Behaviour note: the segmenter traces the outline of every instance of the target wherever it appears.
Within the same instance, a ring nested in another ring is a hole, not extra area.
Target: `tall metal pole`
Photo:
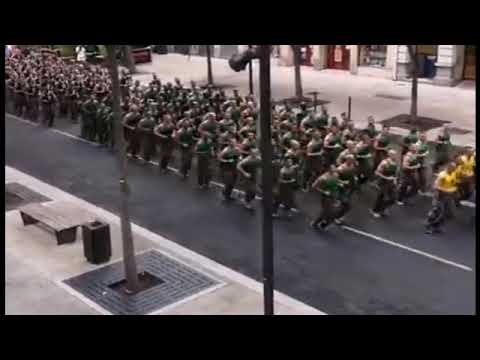
[[[123,258],[126,280],[126,287],[128,291],[133,293],[137,291],[139,287],[139,283],[135,255],[134,245],[131,226],[128,202],[128,198],[130,193],[127,181],[127,165],[126,148],[123,136],[123,128],[121,124],[120,92],[120,88],[116,56],[116,45],[106,45],[109,68],[112,84],[112,93],[114,121],[114,126],[117,162],[120,174],[121,206],[120,216],[123,251]]]
[[[271,91],[270,68],[270,45],[260,45],[260,86],[260,145],[262,164],[263,213],[262,220],[263,264],[264,300],[264,315],[274,315],[274,288],[273,223],[272,219],[273,205],[273,195],[272,191],[273,183],[272,154],[271,131]]]
[[[210,45],[205,45],[206,47],[207,64],[208,74],[208,85],[213,85],[213,80],[211,58],[211,50]]]
[[[253,90],[253,66],[252,61],[254,60],[250,60],[249,65],[249,94],[252,95],[253,95],[254,91]],[[252,49],[252,45],[248,45],[248,48],[251,49]]]
[[[352,100],[351,96],[349,96],[348,101],[348,119],[350,122],[351,118],[351,104]]]

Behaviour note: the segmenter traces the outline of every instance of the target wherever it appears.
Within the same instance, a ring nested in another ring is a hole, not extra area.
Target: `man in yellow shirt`
[[[475,153],[472,147],[467,147],[461,155],[457,159],[457,174],[459,182],[458,186],[459,194],[459,200],[466,200],[470,198],[474,189],[475,183]]]
[[[452,217],[452,205],[454,202],[457,195],[458,188],[457,169],[456,171],[457,166],[455,162],[453,162],[448,164],[447,168],[439,173],[434,183],[434,192],[433,207],[428,215],[426,227],[427,228],[426,233],[429,234],[437,233],[441,232],[440,226],[445,222],[445,220]]]

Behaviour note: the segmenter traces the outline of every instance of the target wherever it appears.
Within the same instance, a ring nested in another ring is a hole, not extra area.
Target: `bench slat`
[[[82,225],[89,222],[95,221],[98,217],[94,214],[84,209],[77,207],[70,203],[66,202],[51,202],[53,203],[39,204],[30,204],[20,208],[19,211],[41,222],[55,230],[58,231]]]

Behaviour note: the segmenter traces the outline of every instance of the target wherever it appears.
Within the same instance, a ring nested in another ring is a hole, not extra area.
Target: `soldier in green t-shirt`
[[[388,148],[391,142],[391,137],[389,133],[389,126],[383,125],[381,132],[377,136],[374,141],[374,164],[373,166],[376,170],[381,161],[383,161],[387,156]]]
[[[319,224],[322,230],[326,229],[335,219],[335,204],[339,199],[342,183],[340,182],[338,174],[334,165],[331,165],[327,172],[322,175],[313,183],[312,188],[320,192],[322,209],[320,215],[309,225],[313,228],[318,229]]]
[[[235,146],[235,139],[230,139],[228,144],[220,152],[218,156],[220,171],[222,180],[224,184],[224,189],[222,193],[224,200],[228,201],[232,200],[231,195],[235,185],[237,178],[237,164],[240,158],[240,154],[239,150]]]
[[[189,172],[191,168],[192,160],[192,149],[195,142],[194,137],[194,130],[189,119],[184,119],[181,125],[181,127],[176,134],[176,139],[180,149],[181,157],[181,163],[180,172],[185,180],[188,176]]]
[[[451,144],[449,131],[448,126],[445,125],[440,133],[437,137],[435,143],[435,161],[433,167],[433,172],[438,172],[439,168],[444,165],[448,163],[451,149]]]
[[[244,205],[248,210],[252,210],[253,208],[251,204],[255,197],[256,193],[256,179],[257,171],[261,164],[260,156],[258,149],[251,149],[250,154],[237,164],[237,169],[243,176],[245,184],[245,192]]]
[[[207,132],[200,132],[200,137],[195,147],[195,152],[197,156],[198,176],[198,185],[200,189],[208,189],[210,180],[210,159],[213,155],[213,146],[212,141],[209,136]]]
[[[395,150],[389,150],[387,154],[387,158],[382,161],[377,168],[375,173],[378,178],[378,191],[376,200],[374,206],[370,211],[375,218],[387,215],[387,209],[395,203],[397,179],[399,167],[396,160],[397,154]]]
[[[416,144],[418,141],[418,129],[414,128],[410,129],[409,134],[405,137],[404,137],[402,146],[402,158],[409,150],[411,145]]]
[[[427,190],[426,175],[426,165],[425,161],[429,153],[429,149],[426,132],[420,132],[418,141],[416,144],[418,148],[417,159],[418,157],[418,162],[420,166],[418,170],[418,175],[419,195],[425,195]]]

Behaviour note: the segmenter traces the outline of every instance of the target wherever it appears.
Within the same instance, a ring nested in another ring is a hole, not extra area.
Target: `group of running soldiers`
[[[352,197],[367,182],[377,187],[377,197],[370,211],[375,218],[387,216],[389,208],[396,203],[401,206],[415,194],[426,194],[429,189],[426,173],[429,165],[425,160],[430,150],[425,133],[414,129],[404,138],[400,155],[392,148],[393,140],[387,125],[378,132],[373,117],[369,117],[367,128],[357,129],[344,112],[339,118],[330,116],[324,106],[319,114],[303,103],[296,109],[285,103],[272,107],[272,135],[274,180],[274,216],[278,218],[281,206],[289,218],[294,207],[294,191],[319,191],[321,198],[321,213],[310,225],[315,228],[324,229],[332,223],[342,224],[346,213],[350,210]],[[252,95],[241,97],[235,89],[230,97],[224,91],[206,87],[200,88],[193,81],[188,89],[177,79],[172,83],[162,84],[155,74],[146,87],[133,80],[129,73],[122,71],[120,80],[122,119],[128,155],[149,162],[160,148],[160,170],[166,174],[175,149],[180,153],[180,173],[186,180],[192,167],[192,159],[196,156],[198,184],[201,189],[208,189],[212,174],[212,160],[216,159],[224,187],[222,195],[225,201],[233,200],[232,193],[240,177],[245,193],[243,204],[250,211],[257,192],[257,171],[261,165],[257,142],[258,105]],[[8,58],[6,65],[7,95],[13,100],[14,110],[18,116],[26,116],[36,122],[40,113],[47,126],[53,126],[56,104],[60,114],[76,121],[81,115],[82,137],[114,147],[111,84],[107,68],[84,63],[68,64],[56,57],[31,54]],[[445,127],[434,143],[434,157],[433,172],[437,174],[433,187],[433,207],[427,218],[427,232],[435,233],[452,213],[452,206],[470,197],[475,185],[475,154],[473,148],[468,148],[453,157],[448,129]]]

